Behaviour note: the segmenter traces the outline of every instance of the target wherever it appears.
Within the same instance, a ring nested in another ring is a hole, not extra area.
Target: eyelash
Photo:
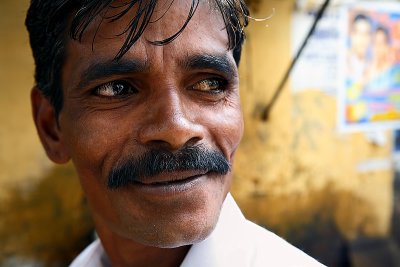
[[[206,93],[214,94],[218,94],[223,93],[226,89],[228,83],[226,80],[219,78],[209,78],[200,81],[191,86],[190,89]],[[213,89],[205,89],[206,86],[212,87],[216,87]],[[195,88],[197,86],[200,88]]]
[[[119,80],[121,81],[114,81],[103,84],[95,88],[92,92],[95,95],[101,97],[111,98],[116,97],[122,97],[136,93],[138,91],[131,84],[125,81]],[[117,85],[120,88],[116,88]],[[111,90],[108,93],[107,90]],[[106,92],[101,92],[103,90]]]
[[[138,92],[138,90],[132,86],[129,82],[121,80],[113,81],[98,86],[92,90],[92,94],[100,97],[109,98],[115,98],[119,97],[122,98],[126,96],[131,95]],[[188,88],[191,90],[211,94],[219,94],[223,93],[226,89],[228,83],[225,79],[219,78],[208,78],[197,82]]]

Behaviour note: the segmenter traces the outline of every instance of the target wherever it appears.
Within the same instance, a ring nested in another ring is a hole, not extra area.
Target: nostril
[[[169,142],[162,140],[152,140],[145,145],[149,146],[159,149],[163,149],[171,151],[176,151],[181,149],[184,147],[192,147],[198,145],[200,142],[201,138],[197,137],[193,137],[186,142],[178,146],[175,145],[175,146]]]
[[[193,137],[187,141],[184,146],[194,146],[200,142],[202,138],[198,137]]]
[[[157,116],[145,117],[139,127],[139,139],[142,144],[149,145],[149,144],[166,147],[171,150],[178,150],[187,145],[193,145],[203,139],[206,133],[206,129],[202,124],[195,120],[189,118],[185,113],[176,111],[176,108],[167,108],[164,104],[162,109],[158,109]]]
[[[151,140],[146,144],[148,145],[167,150],[171,150],[170,145],[169,143],[163,140]]]
[[[196,144],[202,140],[205,134],[202,126],[194,124],[188,124],[184,127],[180,127],[179,125],[172,125],[161,127],[144,126],[140,131],[139,138],[140,142],[145,145],[150,145],[148,144],[164,147],[170,150],[178,150],[185,146],[191,146]]]

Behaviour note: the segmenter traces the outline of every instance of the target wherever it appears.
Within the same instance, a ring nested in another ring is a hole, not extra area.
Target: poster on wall
[[[340,61],[340,83],[338,93],[338,111],[339,129],[343,131],[372,131],[382,129],[400,129],[400,3],[391,3],[382,1],[374,3],[367,2],[350,5],[342,9],[342,26],[340,24],[342,45]]]
[[[359,0],[331,0],[329,5],[317,26],[315,31],[309,40],[301,56],[294,67],[291,74],[291,84],[292,92],[299,93],[308,90],[316,90],[321,91],[331,96],[337,97],[337,93],[339,74],[339,58],[341,53],[339,48],[341,43],[340,36],[340,28],[337,26],[340,24],[342,7],[352,3],[359,2]],[[326,0],[295,0],[295,8],[292,20],[291,45],[293,57],[296,54],[316,18],[318,12]]]
[[[320,21],[314,33],[308,42],[302,54],[291,73],[291,85],[293,93],[298,93],[307,90],[317,90],[322,91],[330,95],[336,96],[338,75],[338,58],[339,54],[337,48],[340,44],[338,23],[340,18],[340,10],[337,5],[332,5],[327,10],[324,16]],[[292,53],[294,56],[299,49],[314,21],[317,13],[323,1],[297,0],[295,10],[292,21]]]

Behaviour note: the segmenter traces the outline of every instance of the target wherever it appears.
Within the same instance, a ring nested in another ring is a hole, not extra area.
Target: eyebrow
[[[119,75],[137,73],[146,72],[150,70],[149,63],[145,61],[133,59],[125,60],[127,59],[123,59],[116,61],[116,60],[97,62],[92,64],[84,71],[78,84],[78,88],[82,88],[88,85],[92,81],[116,75]]]
[[[235,65],[228,57],[227,54],[219,55],[203,54],[198,55],[194,55],[179,61],[179,65],[183,68],[187,70],[195,70],[210,69],[233,76],[237,76],[237,73]]]

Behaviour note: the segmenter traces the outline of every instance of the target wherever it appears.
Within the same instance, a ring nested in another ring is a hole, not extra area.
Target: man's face
[[[364,19],[361,19],[355,22],[354,21],[353,29],[351,37],[352,46],[352,50],[361,58],[367,57],[366,56],[369,46],[371,42],[371,26],[369,21]]]
[[[112,61],[125,40],[126,35],[114,37],[124,30],[132,16],[128,15],[113,23],[101,23],[92,47],[93,36],[100,20],[91,25],[82,42],[69,41],[64,65],[62,71],[62,85],[64,97],[64,105],[59,117],[60,139],[76,167],[93,214],[97,228],[122,238],[148,245],[163,247],[174,247],[194,243],[208,236],[216,224],[221,206],[230,187],[231,173],[222,175],[202,170],[176,170],[152,176],[142,177],[116,188],[108,187],[110,172],[132,161],[137,160],[152,151],[162,150],[177,153],[184,148],[200,146],[205,150],[220,153],[232,164],[235,151],[242,136],[243,124],[239,96],[238,72],[231,51],[227,51],[228,38],[222,18],[219,12],[211,8],[205,1],[201,1],[198,9],[187,27],[177,39],[165,46],[156,46],[148,42],[162,40],[178,31],[185,21],[190,8],[188,1],[179,0],[174,2],[170,10],[163,16],[170,1],[160,1],[149,26],[137,43],[118,61]]]
[[[389,42],[387,34],[382,30],[377,30],[374,36],[374,54],[375,58],[379,60],[383,60],[388,59],[385,57],[387,57],[390,50]]]

